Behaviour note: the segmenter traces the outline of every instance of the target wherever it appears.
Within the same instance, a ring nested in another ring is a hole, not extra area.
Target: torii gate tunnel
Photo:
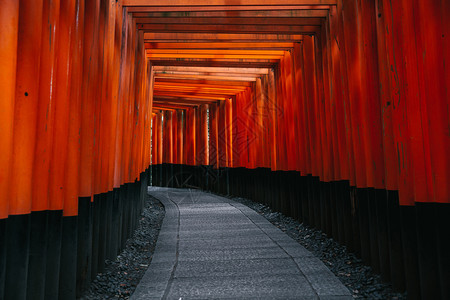
[[[221,194],[243,196],[261,202],[329,235],[357,254],[397,290],[406,290],[411,298],[450,299],[450,1],[442,0],[125,0],[0,0],[0,299],[72,299],[86,290],[96,274],[104,270],[104,260],[115,258],[132,232],[143,207],[147,184],[199,188]]]

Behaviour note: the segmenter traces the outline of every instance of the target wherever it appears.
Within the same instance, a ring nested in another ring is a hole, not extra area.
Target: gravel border
[[[342,245],[330,238],[322,231],[308,227],[291,218],[277,212],[273,212],[269,206],[240,197],[227,197],[233,200],[243,204],[254,210],[303,246],[323,262],[340,280],[350,291],[354,299],[407,299],[407,293],[398,293],[393,290],[391,285],[382,281],[380,275],[373,273],[371,267],[364,265],[361,259],[358,258],[352,253],[347,252],[346,247]]]
[[[95,299],[129,299],[150,264],[155,247],[160,228],[165,215],[164,206],[154,197],[147,195],[144,209],[140,219],[139,224],[132,237],[127,240],[125,248],[119,256],[113,261],[106,260],[104,273],[99,273],[91,284],[89,289],[80,299],[84,299],[88,300]]]

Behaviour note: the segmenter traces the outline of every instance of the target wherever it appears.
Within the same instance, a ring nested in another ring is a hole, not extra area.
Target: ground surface
[[[354,299],[407,299],[406,293],[398,293],[392,290],[391,285],[381,281],[381,277],[373,272],[371,268],[363,264],[362,260],[358,259],[354,254],[347,252],[346,247],[341,245],[325,234],[318,230],[307,227],[297,221],[278,212],[274,212],[267,206],[247,199],[236,197],[232,197],[232,199],[249,207],[257,212],[292,238],[298,242],[322,261],[340,280],[352,293]]]
[[[165,207],[166,217],[163,222],[151,264],[131,298],[136,299],[247,299],[251,298],[268,299],[352,299],[350,292],[324,264],[310,252],[253,210],[244,205],[223,197],[194,190],[162,188],[150,188],[150,194],[160,200]]]

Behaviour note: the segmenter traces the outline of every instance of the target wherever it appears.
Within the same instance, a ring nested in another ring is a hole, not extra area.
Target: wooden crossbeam
[[[162,100],[155,100],[154,102],[156,106],[171,106],[169,105],[176,106],[174,105],[188,107],[195,106],[203,104],[208,104],[217,102],[215,101],[206,100],[199,101],[201,100],[191,100],[180,98],[172,98],[174,99]]]
[[[234,18],[238,17],[243,18],[254,18],[258,17],[273,18],[313,18],[328,17],[328,7],[324,9],[297,9],[275,10],[258,10],[260,11],[251,10],[221,11],[183,11],[157,12],[153,11],[145,12],[134,12],[132,17],[139,18],[176,18],[180,17],[203,18],[208,18],[215,17],[219,18],[223,17]]]
[[[254,68],[237,68],[215,67],[188,67],[166,66],[155,66],[153,71],[188,71],[193,72],[226,73],[250,74],[268,74],[269,70],[268,69]]]
[[[251,18],[245,17],[201,17],[197,18],[191,17],[178,17],[174,18],[158,17],[160,18],[152,17],[145,17],[143,18],[135,18],[135,22],[138,24],[152,25],[150,24],[174,24],[181,25],[179,24],[196,25],[208,25],[212,24],[217,25],[265,25],[270,24],[270,26],[285,25],[298,25],[296,26],[305,25],[313,25],[320,26],[323,18],[279,18],[255,17]]]
[[[205,94],[214,94],[227,95],[232,94],[236,92],[242,91],[244,88],[238,89],[234,89],[232,88],[228,89],[206,88],[201,87],[177,86],[166,86],[162,85],[164,86],[155,86],[154,90],[157,91],[175,91],[192,94],[194,93]]]
[[[225,55],[227,54],[242,55],[273,56],[280,56],[284,55],[284,51],[276,50],[238,50],[232,49],[234,50],[221,49],[219,50],[201,49],[152,49],[147,51],[147,54],[213,54],[217,55],[221,54]]]
[[[208,43],[198,42],[194,43],[182,42],[148,42],[144,44],[146,49],[225,49],[229,50],[236,49],[262,50],[270,48],[271,49],[277,50],[281,49],[286,50],[290,49],[294,47],[294,43],[290,42],[278,42],[267,43],[263,42],[249,43],[241,43],[237,42],[233,43],[219,42],[213,43],[215,42]]]
[[[280,60],[250,60],[228,59],[172,59],[156,58],[151,60],[154,66],[191,66],[214,67],[241,67],[264,68],[271,68],[275,66]]]
[[[310,6],[319,5],[336,5],[336,0],[167,0],[163,1],[159,0],[123,0],[122,3],[123,6],[151,6],[153,7],[162,6],[225,6],[234,5],[238,6],[257,5],[272,5],[276,6],[281,5],[306,5]]]
[[[252,83],[233,81],[223,81],[215,80],[193,79],[170,79],[166,78],[164,79],[155,79],[155,85],[158,84],[185,84],[193,86],[201,86],[205,85],[214,86],[233,86],[250,87]]]
[[[238,5],[216,6],[194,6],[190,5],[184,6],[129,6],[124,8],[130,13],[141,12],[160,12],[166,14],[174,12],[179,12],[187,14],[193,12],[217,12],[215,11],[230,13],[234,13],[237,11],[288,11],[304,10],[306,11],[317,10],[329,10],[331,5],[306,5],[296,4],[294,5]]]
[[[174,98],[166,99],[162,99],[158,98],[158,99],[154,101],[159,105],[173,104],[180,105],[184,105],[188,106],[205,104],[217,102],[219,100],[191,99],[184,98],[178,97],[179,98],[172,97]]]
[[[206,91],[212,91],[216,90],[221,91],[238,91],[245,90],[246,87],[227,86],[221,87],[211,87],[207,85],[202,84],[198,86],[193,86],[185,84],[183,85],[175,85],[171,84],[169,85],[165,85],[155,84],[153,89],[180,89],[193,90],[197,90],[202,89]]]
[[[183,91],[187,93],[191,93],[196,92],[201,93],[222,94],[230,94],[239,92],[245,89],[222,89],[212,88],[200,87],[178,86],[166,86],[162,85],[164,86],[156,86],[155,85],[154,90],[163,91],[179,91],[177,92]]]
[[[198,106],[200,104],[182,103],[176,103],[160,101],[155,101],[154,104],[153,108],[157,108],[161,107],[165,108],[182,109],[188,109],[192,107]]]
[[[256,77],[243,77],[245,76],[237,77],[224,76],[204,75],[181,75],[161,74],[155,74],[155,78],[170,78],[187,79],[192,78],[212,80],[218,80],[239,81],[256,81]]]
[[[229,95],[233,96],[240,91],[222,91],[214,90],[208,91],[198,90],[194,90],[172,89],[155,89],[154,91],[154,95],[157,96],[165,96],[165,95],[169,96],[176,95],[176,97],[179,97],[179,95],[188,95],[190,96],[186,98],[192,98],[192,96],[198,96],[199,98],[210,95],[214,97],[220,97],[218,96],[225,98],[231,96]]]
[[[155,96],[163,97],[161,96],[171,97],[190,98],[199,99],[220,100],[224,100],[228,99],[228,98],[233,95],[224,95],[216,94],[218,95],[212,94],[201,94],[195,93],[197,94],[192,95],[181,93],[174,93],[166,92],[154,91],[154,96],[157,97]]]
[[[240,86],[235,86],[215,87],[211,87],[205,84],[201,84],[196,86],[189,85],[187,84],[183,85],[179,84],[181,85],[155,85],[154,87],[155,91],[157,89],[161,90],[168,89],[176,89],[181,90],[179,89],[192,90],[201,90],[199,89],[206,91],[215,91],[215,90],[223,92],[223,91],[234,92],[239,92],[244,90],[248,87]]]
[[[264,25],[225,25],[209,24],[205,25],[185,24],[138,24],[137,28],[145,32],[162,32],[166,33],[171,32],[185,32],[194,33],[203,32],[226,33],[262,33],[285,34],[303,34],[314,33],[321,29],[319,25],[270,25],[272,24]]]
[[[163,107],[165,106],[162,106],[158,107],[153,107],[153,111],[156,112],[161,111],[159,110],[171,111],[175,111],[177,110],[173,108]]]
[[[254,41],[275,41],[279,42],[288,41],[299,41],[303,39],[302,34],[290,34],[268,33],[257,33],[259,34],[251,33],[215,33],[193,32],[189,33],[181,32],[168,32],[164,33],[156,32],[144,32],[144,40],[148,41],[166,41],[170,40],[175,41],[183,41],[187,42],[198,41],[210,41],[214,42],[221,41],[231,42]]]
[[[200,54],[178,53],[171,54],[169,53],[147,53],[145,57],[152,59],[162,58],[166,59],[168,58],[183,59],[196,59],[194,58],[201,59],[247,59],[266,60],[270,60],[274,59],[277,60],[283,57],[283,55],[264,55],[242,54]]]

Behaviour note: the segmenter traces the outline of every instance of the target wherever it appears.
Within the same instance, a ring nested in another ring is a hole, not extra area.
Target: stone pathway
[[[158,239],[153,259],[147,271],[133,294],[131,299],[302,299],[352,299],[349,291],[320,260],[257,213],[244,205],[225,198],[195,190],[149,187],[149,194],[159,199],[165,207],[166,213]]]

